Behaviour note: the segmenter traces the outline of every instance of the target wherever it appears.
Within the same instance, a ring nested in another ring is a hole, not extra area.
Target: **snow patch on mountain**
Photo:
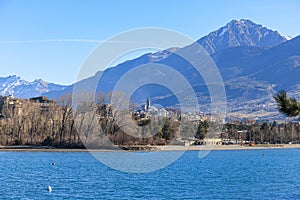
[[[5,96],[12,95],[18,98],[29,98],[39,96],[45,93],[53,91],[57,91],[62,90],[66,88],[66,86],[58,85],[59,84],[48,83],[40,79],[37,79],[31,82],[25,80],[20,77],[19,77],[15,75],[11,76],[5,77],[0,77],[0,94],[1,96]]]
[[[228,29],[227,28],[223,28],[222,32],[219,34],[219,37],[223,36],[224,34]]]
[[[294,38],[290,36],[283,36],[286,40],[290,40]]]
[[[166,50],[160,51],[153,53],[149,53],[148,55],[151,61],[154,62],[158,62],[164,59],[165,59],[171,55],[178,50],[180,49],[176,47],[172,47],[174,48],[170,48]]]

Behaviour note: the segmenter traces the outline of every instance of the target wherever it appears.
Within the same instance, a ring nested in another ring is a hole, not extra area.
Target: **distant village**
[[[149,97],[146,102],[130,112],[133,120],[140,126],[146,126],[151,120],[166,119],[165,124],[159,133],[152,138],[142,139],[129,136],[121,130],[116,123],[114,112],[110,104],[103,104],[97,105],[96,114],[94,118],[99,121],[100,125],[106,136],[116,145],[147,145],[145,144],[160,145],[172,144],[179,145],[230,145],[235,144],[244,145],[267,144],[300,143],[300,127],[298,122],[281,123],[275,122],[259,122],[252,119],[228,119],[218,132],[210,133],[211,127],[219,124],[217,116],[209,113],[205,114],[200,112],[190,113],[182,113],[178,110],[173,108],[164,108],[160,106],[152,105]],[[65,97],[64,102],[69,102],[69,104],[58,103],[43,96],[27,99],[16,98],[11,95],[9,96],[0,96],[0,145],[41,145],[61,147],[83,147],[83,144],[76,129],[73,117],[74,111],[71,106],[71,95]],[[184,135],[176,135],[181,125]],[[88,142],[88,137],[83,139]]]
[[[189,122],[190,121],[200,121],[198,120],[205,121],[216,121],[216,117],[212,114],[208,113],[209,114],[206,114],[199,112],[182,113],[178,110],[174,108],[164,108],[160,106],[151,105],[151,101],[150,98],[147,98],[146,103],[141,105],[140,106],[139,108],[133,111],[133,116],[137,121],[137,119],[164,118],[174,118],[179,119],[183,116],[187,118]]]

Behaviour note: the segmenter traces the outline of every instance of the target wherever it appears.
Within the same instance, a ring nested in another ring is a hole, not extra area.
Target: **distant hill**
[[[217,53],[212,56],[220,70],[222,71],[223,77],[224,79],[228,79],[232,77],[241,76],[246,76],[258,80],[263,80],[268,82],[268,83],[276,85],[277,88],[287,89],[292,87],[296,84],[300,84],[300,36],[297,37],[279,45],[271,48],[255,47],[237,47],[226,49]]]

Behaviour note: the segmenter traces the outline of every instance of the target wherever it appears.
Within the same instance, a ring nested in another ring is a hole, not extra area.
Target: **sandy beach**
[[[244,145],[218,145],[210,146],[206,145],[200,146],[202,145],[196,146],[170,146],[172,145],[165,146],[161,146],[157,147],[160,148],[161,151],[177,151],[184,150],[182,151],[191,150],[248,150],[267,149],[283,149],[296,148],[300,148],[300,144],[289,144],[273,145],[269,145],[267,144],[265,145],[248,146]]]

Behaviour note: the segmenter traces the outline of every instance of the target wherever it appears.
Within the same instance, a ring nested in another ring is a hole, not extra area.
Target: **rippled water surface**
[[[109,168],[93,158],[89,153],[10,152],[0,152],[0,199],[300,199],[300,149],[288,149],[279,150],[213,151],[205,158],[199,159],[197,150],[186,152],[180,159],[163,169],[151,173],[139,174],[124,173]],[[102,152],[107,157],[114,152]],[[50,194],[47,190],[49,184],[53,190]],[[50,165],[54,161],[56,165]],[[168,152],[170,155],[175,152]]]

